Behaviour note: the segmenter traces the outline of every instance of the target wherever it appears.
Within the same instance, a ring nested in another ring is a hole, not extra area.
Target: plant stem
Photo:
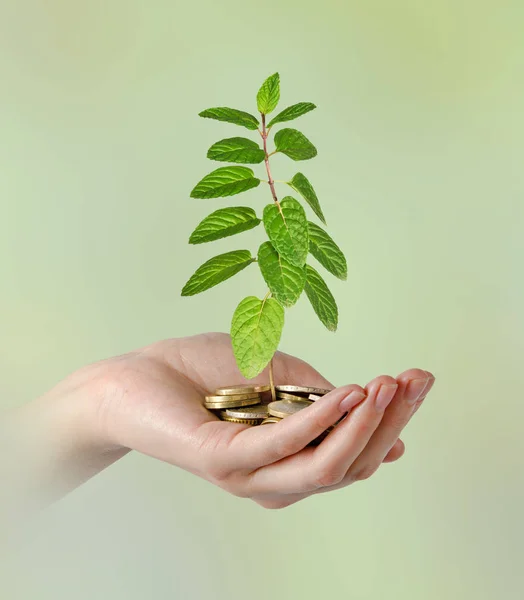
[[[263,140],[263,148],[265,153],[265,157],[264,161],[268,177],[268,182],[274,202],[276,203],[281,214],[282,214],[282,210],[276,194],[274,183],[275,183],[272,177],[269,162],[269,156],[267,148],[267,140],[269,132],[266,126],[266,115],[261,112],[262,126],[262,132],[259,131]],[[273,358],[271,358],[269,365],[269,380],[271,391],[272,402],[276,400],[276,392],[274,383],[273,362]],[[269,295],[270,290],[264,299],[264,302]]]
[[[269,156],[267,146],[268,131],[266,127],[266,115],[262,113],[261,115],[262,121],[262,130],[261,134],[263,141],[263,147],[265,154],[265,160],[264,160],[268,177],[268,181],[271,191],[273,199],[280,209],[280,205],[276,193],[274,183],[271,173],[269,162]]]
[[[274,383],[273,362],[273,358],[272,358],[269,365],[269,378],[271,390],[271,393],[272,401],[276,401],[276,392]]]

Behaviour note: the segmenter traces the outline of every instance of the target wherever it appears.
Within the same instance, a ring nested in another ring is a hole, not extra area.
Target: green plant
[[[241,206],[219,209],[202,220],[190,236],[189,244],[205,243],[250,230],[263,222],[269,241],[262,243],[255,258],[249,250],[236,250],[213,257],[196,270],[182,290],[182,296],[190,296],[204,291],[228,279],[256,261],[269,290],[263,299],[251,295],[241,300],[234,313],[231,325],[232,346],[239,369],[247,379],[253,378],[267,366],[278,347],[284,323],[284,309],[294,306],[304,290],[321,322],[331,331],[337,330],[338,309],[334,298],[322,277],[306,260],[309,253],[330,273],[344,281],[347,276],[346,259],[338,246],[322,228],[307,219],[306,213],[300,202],[292,196],[286,196],[279,202],[270,168],[270,157],[279,151],[295,161],[311,159],[317,155],[316,147],[300,132],[290,128],[282,128],[274,135],[275,151],[268,152],[268,137],[275,125],[298,118],[316,108],[311,102],[300,102],[285,109],[267,123],[267,117],[276,107],[280,98],[280,78],[277,72],[264,82],[257,95],[257,104],[261,120],[246,112],[224,107],[212,108],[201,112],[200,116],[230,123],[258,132],[262,140],[262,148],[253,140],[242,137],[224,139],[212,145],[206,156],[212,160],[241,164],[264,164],[269,188],[273,202],[264,207],[262,221],[251,207]],[[236,195],[257,187],[261,182],[251,168],[243,166],[226,166],[217,169],[205,176],[190,193],[192,198],[216,198]],[[286,184],[302,197],[320,221],[326,223],[317,195],[307,178],[298,172]]]

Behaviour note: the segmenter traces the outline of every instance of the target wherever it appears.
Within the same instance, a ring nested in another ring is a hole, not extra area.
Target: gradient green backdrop
[[[211,105],[230,105],[254,112],[256,91],[265,77],[278,69],[282,79],[282,105],[313,100],[319,109],[302,119],[299,127],[317,145],[320,156],[302,166],[321,198],[331,232],[349,258],[349,282],[328,279],[340,307],[340,327],[336,335],[323,330],[304,297],[288,314],[281,348],[311,362],[335,383],[365,382],[377,375],[419,366],[437,374],[434,391],[405,434],[406,456],[397,464],[384,466],[372,480],[334,494],[319,496],[283,511],[265,511],[248,501],[237,499],[186,473],[138,455],[130,456],[83,487],[28,527],[25,542],[3,561],[0,595],[7,600],[249,599],[464,600],[523,598],[523,375],[524,77],[523,4],[521,0],[280,1],[0,0],[0,246],[2,337],[0,349],[1,403],[10,407],[32,399],[79,366],[163,338],[229,328],[231,314],[242,295],[265,293],[256,268],[196,298],[180,298],[180,288],[194,269],[214,252],[231,250],[231,239],[189,248],[187,236],[200,219],[229,200],[189,200],[189,190],[213,165],[204,159],[207,147],[219,138],[239,134],[235,127],[198,119],[197,112]],[[279,155],[273,161],[276,179],[291,177],[297,166]],[[262,186],[244,199],[259,210],[271,199]],[[255,251],[262,231],[244,235]]]

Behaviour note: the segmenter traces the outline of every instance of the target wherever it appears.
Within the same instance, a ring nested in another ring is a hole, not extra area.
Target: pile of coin
[[[206,396],[204,406],[216,414],[221,420],[236,423],[240,423],[254,426],[278,423],[282,419],[292,415],[309,406],[327,394],[330,390],[316,387],[289,385],[279,385],[275,386],[276,399],[272,401],[270,386],[262,385],[239,385],[215,389],[214,395]],[[331,427],[312,443],[317,445],[333,428]]]

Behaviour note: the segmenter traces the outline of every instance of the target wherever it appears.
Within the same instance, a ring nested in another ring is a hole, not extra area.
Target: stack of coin
[[[204,406],[214,412],[222,420],[230,422],[251,425],[259,425],[274,424],[291,415],[311,405],[331,390],[307,386],[285,385],[279,385],[275,387],[277,401],[266,403],[266,398],[270,398],[270,386],[260,385],[239,385],[220,388],[216,389],[214,395],[206,396]],[[334,427],[330,427],[311,444],[318,445]]]
[[[263,424],[274,423],[276,419],[280,420],[297,412],[311,405],[330,391],[329,389],[306,386],[284,385],[277,385],[276,392],[277,401],[270,403],[268,409],[271,417],[263,422]],[[316,446],[332,431],[333,427],[330,427],[318,437],[309,445]]]
[[[222,420],[237,423],[241,423],[251,425],[258,425],[269,416],[266,404],[262,404],[265,394],[270,391],[270,386],[262,385],[240,385],[220,388],[217,388],[214,395],[206,396],[204,406],[215,413]]]
[[[275,385],[277,399],[290,399],[292,400],[297,398],[301,400],[306,399],[314,401],[319,399],[330,391],[329,389],[307,386],[285,385]]]

